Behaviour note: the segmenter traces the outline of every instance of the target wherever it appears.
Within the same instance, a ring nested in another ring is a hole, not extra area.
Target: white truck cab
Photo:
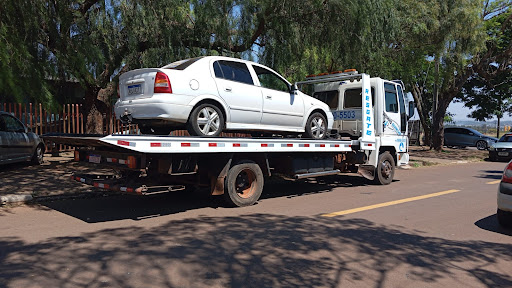
[[[364,147],[368,158],[367,164],[374,166],[378,163],[378,156],[387,150],[394,158],[396,167],[407,164],[409,160],[408,149],[408,132],[407,121],[413,114],[405,108],[409,107],[403,86],[402,81],[390,81],[377,77],[371,78],[365,74],[359,74],[354,70],[349,70],[345,72],[326,73],[308,76],[305,81],[297,82],[297,85],[312,84],[310,91],[314,97],[328,104],[334,117],[333,129],[337,129],[340,139],[348,138],[360,141],[362,149],[365,144],[372,144],[379,153],[371,153],[372,149]],[[365,164],[360,166],[364,168]]]

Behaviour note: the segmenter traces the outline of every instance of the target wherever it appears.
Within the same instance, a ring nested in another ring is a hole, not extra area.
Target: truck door
[[[385,102],[383,115],[384,117],[384,135],[402,135],[400,110],[399,107],[397,85],[391,82],[384,82]],[[405,105],[404,107],[404,113],[405,111]]]
[[[400,126],[400,130],[403,135],[407,135],[407,114],[406,110],[404,94],[401,85],[397,85],[398,91],[398,96],[400,107],[400,121],[401,119]]]

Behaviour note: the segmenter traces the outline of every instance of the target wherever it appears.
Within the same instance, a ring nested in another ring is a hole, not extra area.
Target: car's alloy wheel
[[[483,150],[487,149],[487,143],[484,141],[477,141],[476,146],[477,149],[479,150]]]
[[[193,110],[189,121],[188,126],[189,133],[195,136],[218,136],[222,131],[224,127],[224,119],[220,109],[212,104],[203,104],[197,107]]]
[[[31,159],[32,164],[38,165],[43,163],[43,159],[44,155],[43,147],[42,145],[38,145],[33,155],[32,160]]]
[[[327,122],[324,116],[320,113],[316,112],[311,115],[308,119],[306,126],[306,133],[309,138],[318,139],[323,139],[326,137],[327,127]]]

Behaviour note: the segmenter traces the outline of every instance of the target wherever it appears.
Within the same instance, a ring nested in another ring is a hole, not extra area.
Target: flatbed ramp
[[[355,140],[320,140],[289,138],[278,139],[272,138],[245,138],[203,137],[163,136],[143,135],[114,135],[103,136],[65,135],[44,135],[43,139],[59,144],[78,147],[106,147],[132,150],[141,153],[176,153],[180,154],[187,153],[208,153],[267,152],[348,152],[359,146],[359,141]]]

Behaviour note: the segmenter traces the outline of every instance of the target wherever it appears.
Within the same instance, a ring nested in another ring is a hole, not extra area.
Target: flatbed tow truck
[[[407,119],[402,84],[351,72],[308,77],[305,81],[298,82],[290,89],[293,94],[299,85],[313,85],[314,96],[329,103],[335,118],[335,125],[338,132],[334,138],[321,140],[294,138],[238,138],[216,137],[190,137],[116,134],[105,136],[63,135],[44,135],[44,139],[55,143],[75,146],[75,160],[88,162],[112,169],[113,173],[106,175],[91,175],[73,174],[71,179],[103,189],[133,194],[146,195],[183,190],[190,186],[209,187],[210,195],[222,195],[230,206],[246,206],[254,204],[263,192],[264,178],[275,174],[298,179],[357,172],[377,184],[385,185],[392,183],[395,168],[408,163]]]

